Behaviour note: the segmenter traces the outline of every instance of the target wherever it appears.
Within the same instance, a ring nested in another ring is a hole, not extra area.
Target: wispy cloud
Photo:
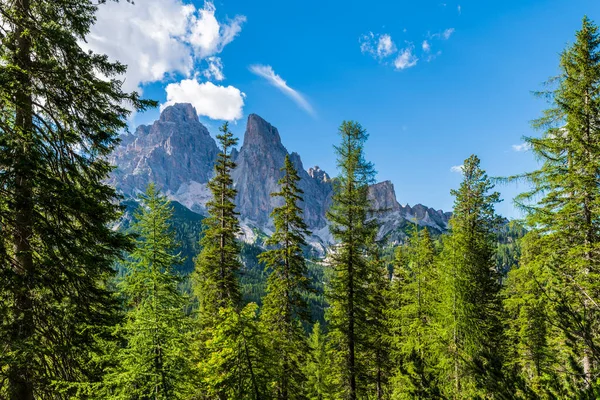
[[[512,146],[513,151],[518,152],[525,152],[530,150],[531,149],[531,145],[528,143],[523,143],[519,144],[513,145]]]
[[[446,40],[448,40],[455,31],[455,29],[453,28],[448,28],[442,33],[442,37]]]
[[[407,69],[416,66],[419,59],[413,54],[413,46],[409,46],[401,51],[397,58],[395,59],[394,64],[395,68],[399,70]]]
[[[464,169],[464,166],[462,165],[458,165],[456,166],[452,166],[450,169],[450,171],[454,173],[458,173],[462,174]]]
[[[431,39],[435,39],[448,40],[455,32],[455,28],[448,28],[441,32],[435,33],[434,34],[428,33],[427,37]]]
[[[397,50],[396,46],[389,34],[376,34],[372,32],[362,35],[359,39],[360,47],[362,54],[369,54],[375,58],[380,60],[394,54]]]
[[[431,46],[427,40],[424,40],[422,44],[422,48],[424,52],[429,53],[431,49]]]
[[[461,15],[462,11],[461,5],[459,5],[457,6],[458,14]]]
[[[309,102],[305,99],[303,95],[289,86],[288,85],[285,80],[275,73],[272,67],[268,65],[260,65],[251,65],[249,68],[251,72],[267,80],[270,84],[274,86],[291,99],[299,106],[311,115],[315,116],[315,111]]]

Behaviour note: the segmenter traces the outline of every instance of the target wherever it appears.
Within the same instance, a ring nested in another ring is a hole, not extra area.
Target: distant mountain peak
[[[319,182],[323,183],[327,183],[331,181],[331,179],[329,175],[323,170],[318,166],[314,166],[314,167],[308,169],[308,174],[311,178],[315,179]]]
[[[199,122],[199,120],[195,108],[189,103],[176,103],[176,104],[168,106],[161,112],[159,120],[162,122]]]
[[[249,114],[243,144],[244,147],[251,146],[257,146],[267,148],[283,148],[280,135],[276,127],[273,126],[257,114]]]

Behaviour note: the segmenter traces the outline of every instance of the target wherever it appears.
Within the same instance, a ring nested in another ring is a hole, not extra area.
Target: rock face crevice
[[[133,134],[123,135],[121,143],[109,159],[117,168],[108,180],[126,197],[131,197],[144,190],[148,183],[153,182],[167,195],[192,210],[202,213],[210,195],[206,184],[213,175],[213,168],[219,149],[205,126],[199,122],[195,109],[189,104],[177,104],[164,108],[159,119],[152,124],[139,126]],[[282,176],[281,169],[285,158],[288,153],[301,178],[299,185],[304,193],[304,201],[301,205],[308,227],[326,244],[331,242],[327,227],[326,212],[330,206],[333,190],[333,179],[317,166],[305,170],[300,155],[296,153],[289,153],[282,143],[278,129],[256,114],[249,114],[242,146],[231,153],[237,165],[232,174],[237,191],[236,204],[243,226],[255,227],[269,233],[273,227],[270,215],[274,207],[280,204],[278,198],[274,198],[269,194],[279,190],[277,183]],[[414,221],[421,226],[427,226],[440,232],[446,230],[450,215],[421,205],[403,207],[397,201],[393,185],[389,180],[372,185],[369,189],[369,197],[373,205],[372,216],[381,222],[380,236],[401,240],[406,223]]]

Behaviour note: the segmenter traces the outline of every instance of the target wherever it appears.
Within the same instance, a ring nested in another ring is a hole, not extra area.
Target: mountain
[[[332,187],[329,177],[325,173],[312,176],[304,169],[300,156],[296,153],[289,154],[282,143],[278,130],[259,116],[251,113],[248,118],[243,144],[235,159],[237,166],[232,175],[238,194],[236,201],[237,206],[242,218],[258,227],[269,229],[273,227],[270,214],[274,207],[280,205],[279,199],[271,197],[270,193],[280,190],[277,181],[284,175],[280,170],[283,165],[285,157],[289,155],[301,178],[299,186],[304,191],[304,201],[302,205],[305,221],[312,230],[320,230],[326,226],[325,214],[331,202]]]
[[[407,234],[415,223],[421,227],[426,227],[434,233],[444,233],[448,228],[448,223],[452,213],[434,209],[418,204],[412,207],[408,205],[404,206],[400,205],[397,200],[393,184],[389,181],[384,181],[370,186],[368,195],[372,206],[371,216],[377,219],[380,225],[380,229],[378,235],[378,239],[384,239],[391,242],[399,242],[406,238]]]
[[[214,165],[219,149],[205,126],[199,122],[195,109],[189,104],[179,104],[165,108],[158,119],[151,125],[140,125],[134,133],[122,136],[120,146],[114,151],[110,160],[117,167],[108,181],[127,197],[134,196],[141,191],[143,192],[148,183],[153,182],[166,194],[192,210],[202,212],[204,206],[210,197],[206,184],[212,176]]]
[[[153,182],[169,197],[196,213],[205,214],[205,204],[211,198],[206,184],[212,176],[214,163],[219,150],[216,143],[204,125],[200,123],[194,108],[189,104],[175,104],[164,109],[157,121],[150,125],[140,125],[133,134],[124,135],[119,146],[112,155],[110,161],[117,167],[110,177],[109,182],[128,199],[145,189],[148,183]],[[332,241],[327,225],[326,212],[330,205],[333,191],[333,179],[317,166],[305,170],[299,154],[289,153],[282,143],[278,129],[257,115],[249,114],[242,145],[239,151],[235,148],[232,155],[237,165],[232,174],[238,193],[236,203],[242,224],[243,239],[251,244],[274,229],[269,215],[279,200],[270,196],[271,192],[278,190],[277,182],[282,175],[280,170],[286,155],[290,156],[301,177],[299,185],[304,192],[304,201],[302,205],[306,222],[313,233],[308,243],[323,251]],[[386,181],[371,186],[368,191],[373,207],[372,216],[381,222],[380,238],[395,241],[402,241],[412,223],[416,223],[439,233],[446,230],[450,214],[419,205],[413,207],[399,205],[392,182]]]

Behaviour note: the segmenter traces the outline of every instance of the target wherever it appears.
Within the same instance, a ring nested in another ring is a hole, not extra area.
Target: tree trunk
[[[14,310],[15,320],[12,329],[11,341],[16,344],[17,360],[10,366],[9,375],[9,395],[11,400],[33,400],[33,384],[31,374],[27,366],[30,361],[23,351],[24,347],[34,345],[29,342],[34,332],[34,325],[32,303],[30,293],[34,267],[31,242],[33,232],[32,157],[30,153],[33,143],[33,121],[32,100],[30,90],[31,83],[27,73],[30,69],[30,62],[31,42],[22,21],[18,20],[16,28],[17,44],[15,63],[24,71],[19,78],[19,91],[16,95],[15,124],[16,132],[13,133],[18,141],[17,152],[15,156],[15,197],[14,201],[15,223],[13,242],[15,253],[13,268],[19,281],[14,300]],[[30,0],[17,0],[15,6],[22,19],[26,19],[30,9]]]

